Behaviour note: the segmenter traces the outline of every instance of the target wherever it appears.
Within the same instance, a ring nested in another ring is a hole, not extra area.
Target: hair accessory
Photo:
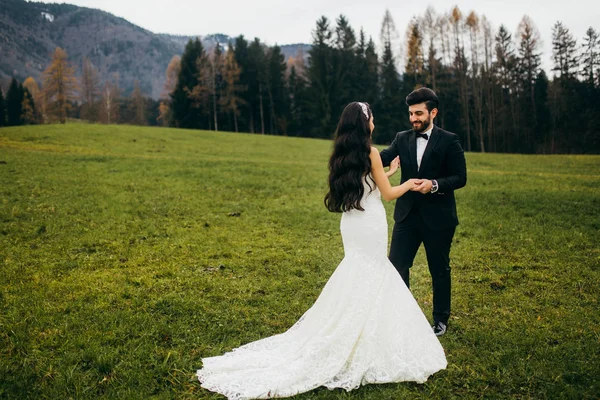
[[[358,102],[358,103],[361,107],[362,110],[364,114],[368,121],[369,118],[368,113],[368,108],[366,104],[362,102]]]

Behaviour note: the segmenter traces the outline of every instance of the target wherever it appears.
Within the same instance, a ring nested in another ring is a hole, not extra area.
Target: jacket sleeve
[[[398,133],[395,138],[391,144],[385,149],[380,152],[380,156],[384,167],[388,167],[393,159],[400,154],[398,154],[397,145],[398,137]]]
[[[448,175],[443,178],[436,179],[438,183],[438,193],[444,193],[450,191],[456,190],[465,186],[467,181],[467,177],[466,162],[463,149],[460,144],[458,136],[454,135],[451,143],[447,151],[447,159]]]

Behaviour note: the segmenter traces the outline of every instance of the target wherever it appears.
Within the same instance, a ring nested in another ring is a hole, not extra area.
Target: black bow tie
[[[416,138],[422,138],[426,140],[428,140],[428,135],[424,133],[416,133]]]

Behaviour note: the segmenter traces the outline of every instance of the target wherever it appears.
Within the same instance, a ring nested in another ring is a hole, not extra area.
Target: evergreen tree
[[[199,74],[197,61],[204,52],[203,46],[198,38],[194,40],[190,39],[186,46],[181,59],[180,71],[174,91],[170,94],[171,100],[171,121],[169,125],[182,128],[199,129],[201,126],[201,114],[199,108],[193,106],[194,101],[190,96],[193,89],[198,83],[198,76]]]
[[[1,85],[0,86],[0,127],[4,126],[6,123],[6,114],[4,97]]]
[[[598,81],[598,76],[597,72],[600,67],[600,49],[599,34],[590,26],[587,31],[584,40],[585,42],[582,47],[583,52],[582,57],[583,68],[582,69],[582,76],[588,84],[589,88],[594,88],[596,86],[600,86],[600,81]]]
[[[536,145],[536,149],[534,149],[536,153],[548,153],[551,149],[551,139],[550,137],[552,117],[550,111],[548,101],[548,94],[549,82],[546,74],[544,70],[540,70],[537,75],[534,88],[535,98],[534,104],[536,108],[535,112],[537,116],[537,122],[534,131],[534,141]]]
[[[43,94],[34,78],[28,77],[23,83],[23,87],[28,90],[31,96],[31,101],[33,105],[33,123],[42,123],[44,120],[43,110],[44,106],[43,103],[44,98]]]
[[[391,142],[397,132],[408,127],[406,121],[406,105],[402,93],[402,84],[396,67],[396,63],[391,48],[391,42],[387,41],[384,45],[381,67],[380,81],[381,83],[381,99],[378,107],[374,111],[377,124],[373,136],[375,142],[383,144]]]
[[[337,120],[347,104],[358,99],[362,99],[363,93],[359,92],[357,82],[359,73],[356,53],[357,49],[356,35],[348,20],[345,16],[340,15],[336,21],[337,23],[335,30],[335,48],[332,52],[331,66],[333,75],[331,81],[332,85],[330,95],[332,107],[332,119]]]
[[[519,120],[528,122],[519,124],[519,130],[516,132],[519,137],[516,148],[520,152],[532,152],[534,147],[534,131],[538,118],[536,114],[535,95],[534,87],[536,78],[540,70],[541,60],[541,53],[539,52],[540,42],[540,35],[532,20],[528,16],[524,16],[518,27],[519,47],[518,69],[520,86],[522,90],[520,101],[519,112],[524,117]]]
[[[516,81],[516,66],[517,62],[513,45],[512,37],[504,25],[501,25],[495,38],[495,49],[496,61],[493,65],[493,69],[496,80],[499,86],[499,97],[496,110],[497,114],[496,121],[496,128],[494,148],[503,151],[510,151],[512,139],[512,132],[517,129],[516,107],[514,105],[513,95],[515,91]]]
[[[372,109],[376,108],[379,100],[378,77],[378,57],[375,50],[375,45],[371,37],[367,43],[364,31],[361,28],[355,59],[355,76],[353,79],[353,89],[356,93],[354,99],[367,102],[371,105]]]
[[[289,97],[285,75],[287,68],[284,55],[281,52],[281,48],[277,45],[269,49],[269,57],[267,86],[267,90],[269,99],[269,130],[271,134],[287,134],[287,128],[289,116]]]
[[[142,93],[138,80],[136,79],[134,82],[134,89],[131,96],[131,101],[130,107],[132,112],[131,113],[133,117],[132,122],[133,124],[142,126],[147,125],[146,110],[146,100]]]
[[[28,125],[36,123],[36,112],[35,103],[32,95],[26,87],[21,86],[23,93],[22,108],[21,115],[21,119],[22,123]]]
[[[558,72],[560,78],[567,79],[573,79],[577,69],[578,61],[576,40],[566,27],[565,28],[559,20],[552,28],[552,36],[553,54],[554,66],[552,70]]]
[[[7,117],[6,126],[15,126],[22,125],[22,104],[24,96],[22,88],[14,77],[11,81],[9,88],[6,95],[6,105]]]
[[[309,92],[307,83],[303,76],[297,73],[296,66],[292,64],[288,78],[289,96],[289,120],[288,133],[297,136],[309,136],[307,133],[311,123],[309,116],[311,101],[309,97]]]
[[[379,60],[376,51],[374,41],[370,38],[365,51],[365,57],[367,73],[361,80],[363,80],[365,85],[364,89],[362,89],[360,93],[364,93],[365,100],[370,103],[376,108],[379,102]]]
[[[244,89],[239,93],[241,101],[238,105],[239,107],[239,111],[236,119],[242,130],[249,132],[254,132],[253,120],[251,117],[252,114],[250,93],[248,89],[250,85],[250,77],[249,73],[250,69],[248,51],[248,42],[243,35],[236,37],[234,49],[235,60],[240,69],[239,82],[240,88]]]
[[[265,46],[256,38],[248,47],[247,72],[247,83],[248,105],[250,109],[250,132],[254,133],[258,131],[263,134],[265,133],[265,115],[268,104],[268,97],[266,81],[268,73],[265,52]]]
[[[332,32],[329,25],[329,21],[324,15],[317,21],[317,25],[312,35],[313,39],[312,46],[309,52],[310,57],[308,63],[307,74],[310,96],[312,100],[310,104],[311,107],[309,113],[312,123],[307,132],[308,136],[327,138],[332,137],[338,117],[332,117],[333,109],[331,99],[334,87],[332,75],[332,61],[333,57],[332,36]]]

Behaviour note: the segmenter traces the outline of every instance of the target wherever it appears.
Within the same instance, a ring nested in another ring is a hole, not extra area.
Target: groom
[[[401,159],[401,182],[413,178],[422,179],[420,185],[396,200],[394,216],[395,223],[393,230],[389,258],[409,288],[409,273],[418,249],[423,242],[425,248],[433,289],[433,330],[438,337],[446,332],[450,313],[451,283],[449,256],[452,239],[458,222],[454,191],[466,185],[467,176],[465,157],[457,135],[434,126],[433,121],[437,114],[439,101],[434,91],[423,87],[412,92],[406,98],[412,130],[397,133],[391,145],[380,153],[383,165],[387,167],[397,155]]]

